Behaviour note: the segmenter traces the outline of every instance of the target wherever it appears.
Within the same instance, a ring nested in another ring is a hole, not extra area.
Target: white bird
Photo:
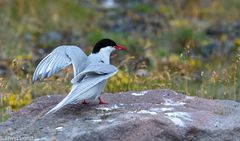
[[[83,101],[83,104],[87,104],[86,100],[97,99],[99,100],[99,104],[107,104],[103,102],[100,96],[108,78],[112,76],[118,72],[117,68],[110,64],[110,54],[115,50],[128,50],[124,46],[118,45],[110,39],[102,39],[96,43],[91,53],[88,57],[78,46],[70,46],[66,45],[60,46],[55,49],[40,62],[34,72],[32,81],[33,83],[41,77],[43,79],[51,76],[55,73],[59,71],[72,63],[74,74],[72,81],[71,79],[72,86],[71,90],[67,96],[59,103],[53,108],[44,115],[56,112],[67,104],[72,104],[80,102],[78,101]]]

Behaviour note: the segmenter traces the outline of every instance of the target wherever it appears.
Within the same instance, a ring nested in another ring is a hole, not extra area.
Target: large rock
[[[134,141],[155,141],[159,140],[174,141],[182,140],[207,141],[219,141],[228,140],[234,141],[240,140],[240,104],[236,102],[227,100],[209,100],[182,95],[170,90],[149,90],[149,91],[121,93],[117,94],[106,94],[103,98],[111,104],[105,105],[99,105],[95,103],[88,105],[70,105],[52,115],[42,116],[46,112],[61,100],[64,96],[58,95],[41,97],[37,99],[31,104],[22,109],[18,112],[12,115],[11,119],[0,125],[0,140],[28,140],[43,141],[47,140],[68,141],[109,141],[113,140]]]

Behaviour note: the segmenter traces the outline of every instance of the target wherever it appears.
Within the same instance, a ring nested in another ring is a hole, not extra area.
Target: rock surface
[[[58,95],[48,96],[44,96],[37,99],[31,104],[12,115],[11,119],[5,122],[0,124],[0,140],[23,140],[46,141],[50,140],[65,141],[110,141],[114,140],[135,141],[179,141],[184,140],[205,141],[240,140],[240,104],[236,102],[227,100],[208,100],[195,97],[191,97],[180,94],[170,90],[151,90],[139,92],[131,92],[116,94],[107,94],[102,97],[111,104],[99,105],[95,103],[87,105],[70,105],[52,115],[42,116],[46,112],[61,100],[64,96]]]

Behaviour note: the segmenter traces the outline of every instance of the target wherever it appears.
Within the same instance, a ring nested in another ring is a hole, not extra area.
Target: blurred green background
[[[71,87],[70,81],[72,77],[72,68],[68,67],[61,72],[52,77],[32,85],[31,80],[34,69],[41,59],[44,57],[56,47],[63,44],[72,44],[77,45],[89,54],[95,43],[102,38],[110,38],[123,45],[129,48],[128,52],[117,53],[112,56],[112,63],[120,69],[119,73],[110,79],[104,91],[113,93],[123,91],[166,88],[174,90],[187,95],[195,95],[201,97],[213,99],[225,99],[240,100],[240,25],[240,0],[234,0],[125,0],[60,0],[56,1],[42,0],[0,0],[0,109],[0,121],[6,120],[11,113],[32,102],[35,98],[43,95],[60,94],[67,94]]]

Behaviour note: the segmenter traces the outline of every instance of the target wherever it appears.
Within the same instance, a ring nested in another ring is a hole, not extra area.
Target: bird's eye
[[[104,61],[102,60],[99,62],[104,63]]]

